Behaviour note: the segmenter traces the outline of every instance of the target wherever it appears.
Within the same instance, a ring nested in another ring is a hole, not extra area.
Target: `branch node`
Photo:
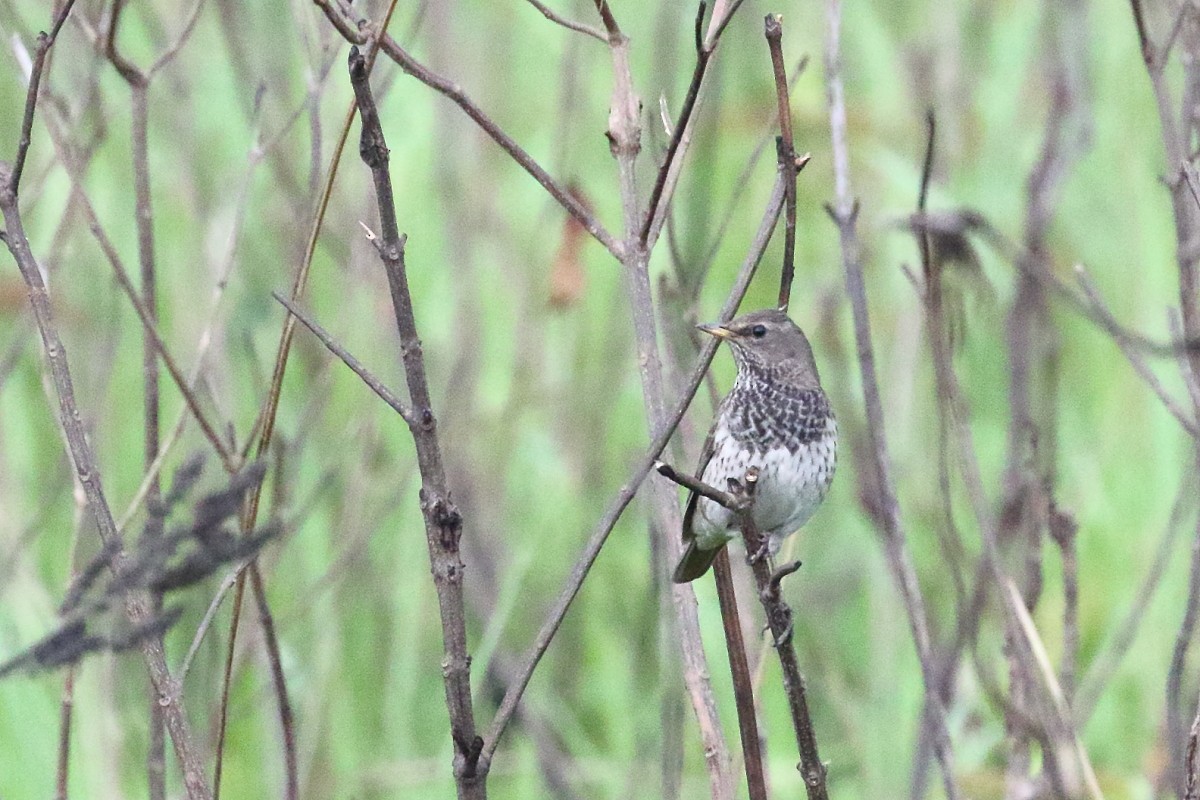
[[[783,579],[799,570],[802,565],[801,560],[796,560],[781,566],[772,573],[769,583],[772,592],[778,594]]]

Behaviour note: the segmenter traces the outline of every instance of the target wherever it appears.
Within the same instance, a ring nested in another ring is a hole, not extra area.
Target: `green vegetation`
[[[947,559],[938,447],[939,409],[921,297],[901,267],[922,273],[915,238],[904,229],[920,185],[927,106],[936,109],[939,131],[929,210],[977,209],[1011,241],[1026,239],[1029,191],[1052,114],[1055,64],[1077,71],[1063,184],[1051,198],[1047,267],[1080,297],[1074,265],[1085,264],[1117,321],[1160,342],[1172,337],[1166,310],[1180,305],[1174,222],[1157,111],[1129,7],[986,0],[950,4],[847,1],[842,42],[852,173],[893,477],[939,653],[957,621],[956,579],[971,585],[981,542],[958,457],[950,457],[952,508],[966,563]],[[485,731],[504,688],[496,682],[532,641],[591,530],[649,441],[621,265],[598,243],[574,232],[561,208],[456,107],[381,57],[374,72],[416,308],[451,487],[465,521],[463,549],[476,719]],[[783,12],[785,62],[811,56],[792,93],[796,149],[813,155],[799,179],[797,269],[790,314],[809,334],[843,434],[839,472],[824,506],[792,543],[805,566],[784,584],[832,797],[907,797],[925,692],[909,626],[872,517],[862,390],[837,232],[822,206],[835,195],[823,66],[824,5],[745,3],[714,57],[667,233],[651,259],[672,399],[694,360],[685,331],[716,314],[744,256],[775,179],[771,145],[741,188],[738,179],[776,108],[761,15]],[[453,797],[437,598],[429,573],[412,439],[403,422],[301,329],[285,376],[261,515],[288,526],[260,558],[294,713],[303,798]],[[149,87],[149,158],[162,335],[186,373],[215,306],[198,395],[203,409],[243,448],[255,433],[285,315],[270,293],[291,287],[352,94],[344,69],[347,46],[315,5],[213,1],[201,9],[193,35]],[[1196,511],[1193,443],[1102,328],[1052,293],[1047,296],[1057,402],[1034,409],[1053,457],[1051,499],[1078,523],[1079,682],[1109,651],[1169,530],[1170,559],[1129,648],[1079,733],[1108,800],[1166,796],[1165,684],[1186,601]],[[45,270],[83,416],[114,513],[122,515],[144,477],[141,325],[92,235],[62,160],[83,166],[85,192],[135,281],[138,266],[129,88],[101,52],[110,6],[81,0],[55,46],[20,197],[32,250]],[[702,748],[660,612],[644,498],[618,524],[531,683],[518,718],[499,746],[488,785],[492,798],[561,797],[545,776],[560,771],[578,798],[659,797],[671,719],[682,724],[682,798],[708,796]],[[389,32],[416,57],[454,80],[557,179],[575,186],[611,232],[623,231],[616,167],[606,143],[612,70],[606,45],[553,24],[522,1],[400,3]],[[95,527],[75,487],[43,354],[18,271],[6,251],[0,258],[0,662],[52,631],[71,574],[100,550]],[[378,226],[370,174],[357,157],[357,119],[343,157],[301,305],[398,394],[405,387],[385,276],[358,223]],[[990,514],[1001,516],[1011,419],[1006,324],[1021,275],[1007,254],[974,237],[978,266],[947,265],[956,356]],[[138,652],[86,657],[75,674],[69,796],[100,799],[144,796],[148,685]],[[998,699],[1009,684],[1001,604],[993,586],[974,651],[961,666],[948,716],[960,788],[973,799],[1002,798],[1010,754]],[[248,593],[236,646],[223,780],[224,797],[280,797],[284,781],[280,725],[259,622]],[[645,200],[665,144],[658,99],[676,116],[692,71],[692,5],[614,0],[613,11],[628,36],[644,131],[639,180]],[[65,669],[0,679],[0,799],[23,800],[53,795]],[[6,0],[1,5],[0,158],[15,154],[26,87],[22,59],[48,21],[46,3]],[[184,683],[186,707],[210,776],[232,602],[226,597]],[[800,797],[796,750],[774,656],[768,652],[761,692],[770,782],[777,797]],[[179,36],[191,4],[135,3],[123,13],[118,44],[133,63],[147,66]],[[1062,664],[1064,592],[1061,551],[1038,526],[1044,586],[1032,614],[1055,666]],[[715,590],[707,579],[695,587],[714,686],[730,749],[739,749]],[[177,670],[226,570],[177,596],[185,614],[166,639],[169,666]],[[668,457],[690,470],[712,415],[703,389]],[[779,229],[742,309],[774,304],[783,246]],[[734,194],[744,189],[696,302],[686,294]],[[1187,389],[1175,357],[1144,356],[1190,417]],[[1165,75],[1176,98],[1185,82],[1180,60],[1200,26],[1189,11]],[[210,446],[190,418],[162,474]],[[1150,37],[1164,45],[1176,11],[1148,8]],[[185,405],[163,372],[163,433]],[[1196,668],[1186,668],[1179,710],[1189,723],[1195,713]],[[599,26],[590,3],[559,1],[560,13]],[[211,454],[200,486],[214,492],[227,482]],[[734,371],[723,352],[712,370],[722,393]],[[1010,570],[1025,576],[1024,545],[1009,541]],[[168,786],[181,797],[180,772],[167,748]],[[552,272],[570,288],[551,302]],[[929,796],[943,792],[932,765]]]

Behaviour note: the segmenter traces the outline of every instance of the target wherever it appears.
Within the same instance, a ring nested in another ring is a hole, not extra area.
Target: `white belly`
[[[757,468],[759,474],[753,508],[753,518],[761,533],[768,537],[772,554],[777,551],[783,539],[807,522],[823,500],[832,479],[836,462],[836,428],[833,419],[826,434],[804,445],[794,454],[781,447],[761,453],[753,453],[741,447],[732,437],[717,435],[722,444],[713,455],[702,476],[704,482],[723,491],[731,491],[730,478],[742,480],[750,468]],[[702,497],[698,500],[692,528],[701,549],[718,547],[739,534],[737,522],[730,511],[714,501]]]

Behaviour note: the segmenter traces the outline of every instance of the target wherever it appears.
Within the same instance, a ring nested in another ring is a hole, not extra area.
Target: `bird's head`
[[[698,325],[699,329],[729,344],[739,371],[761,371],[804,388],[820,388],[819,377],[811,347],[804,333],[783,311],[776,309],[765,309],[744,314],[723,325],[717,324]]]

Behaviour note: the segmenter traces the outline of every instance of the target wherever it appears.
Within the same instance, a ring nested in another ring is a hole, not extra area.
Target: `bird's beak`
[[[719,339],[726,339],[733,336],[733,332],[727,328],[717,324],[702,324],[697,326],[698,329]]]

